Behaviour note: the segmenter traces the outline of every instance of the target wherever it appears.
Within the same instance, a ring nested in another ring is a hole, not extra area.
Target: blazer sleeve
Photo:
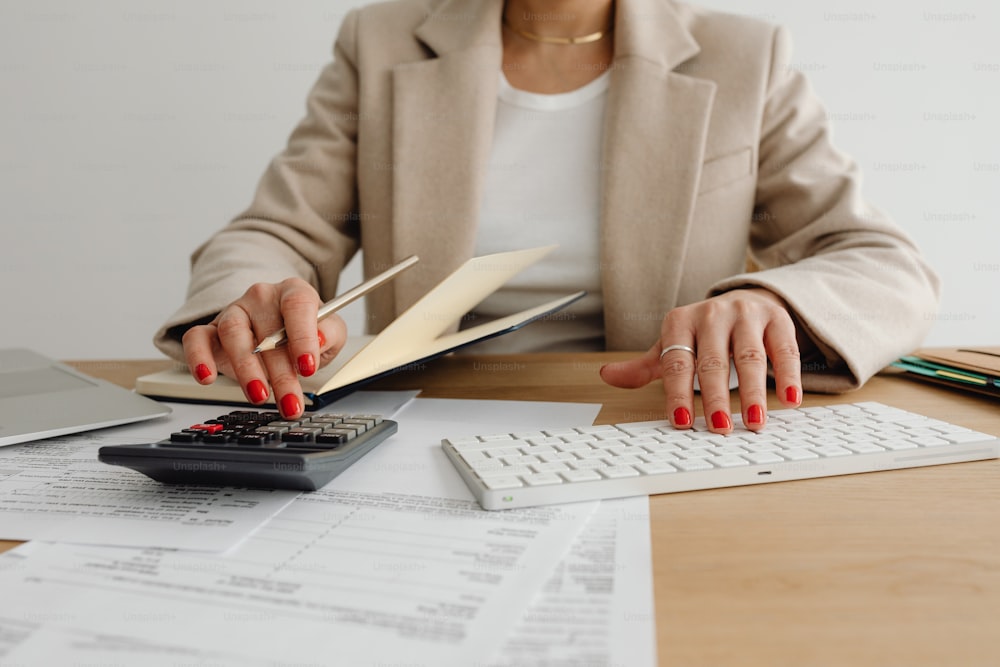
[[[712,286],[711,295],[738,288],[757,286],[769,289],[785,300],[802,334],[812,343],[813,356],[803,356],[803,387],[810,391],[837,392],[856,388],[897,357],[920,346],[938,308],[939,286],[937,276],[923,259],[911,240],[882,212],[865,203],[860,194],[861,177],[857,165],[832,145],[825,112],[802,74],[789,68],[791,45],[785,29],[775,29],[772,62],[761,130],[755,212],[750,238],[751,259],[762,270],[730,277]]]
[[[345,18],[334,46],[334,60],[323,69],[307,99],[306,114],[291,134],[284,151],[271,161],[260,181],[250,207],[193,252],[187,302],[167,320],[154,336],[154,344],[171,358],[184,360],[180,338],[191,325],[210,321],[223,308],[243,294],[252,284],[262,282],[275,283],[290,277],[300,277],[315,286],[324,299],[334,296],[340,272],[359,246],[356,185],[356,147],[358,116],[358,82],[355,39],[357,15],[354,9]]]

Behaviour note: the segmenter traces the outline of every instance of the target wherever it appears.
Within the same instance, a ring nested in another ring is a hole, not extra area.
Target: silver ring
[[[660,360],[669,352],[676,350],[685,351],[690,353],[696,357],[696,353],[693,348],[685,345],[670,345],[662,350],[659,357]]]

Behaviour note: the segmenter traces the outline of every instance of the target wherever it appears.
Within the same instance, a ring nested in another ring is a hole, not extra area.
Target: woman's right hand
[[[307,282],[298,278],[290,278],[276,284],[255,283],[238,299],[223,309],[211,323],[192,327],[183,336],[182,343],[189,370],[200,384],[210,385],[220,373],[238,381],[249,401],[256,405],[266,402],[273,392],[277,406],[284,418],[294,418],[302,415],[304,399],[298,376],[312,376],[317,369],[329,363],[343,347],[347,335],[345,322],[334,313],[317,324],[317,312],[322,303],[316,290]],[[286,329],[287,345],[254,355],[253,351],[259,341],[282,328]]]

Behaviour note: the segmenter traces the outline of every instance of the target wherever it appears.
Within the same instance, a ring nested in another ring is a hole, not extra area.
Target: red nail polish
[[[198,364],[195,369],[195,373],[199,381],[203,381],[210,377],[212,373],[208,366],[205,364]]]
[[[297,396],[293,394],[287,394],[281,398],[280,404],[282,415],[286,417],[293,417],[298,415],[301,410],[301,404]]]
[[[307,353],[298,357],[297,362],[299,373],[303,376],[312,376],[316,371],[316,365],[313,355]]]
[[[759,405],[753,404],[747,410],[748,424],[760,425],[764,423],[764,415],[763,408]]]
[[[721,430],[729,429],[732,426],[730,416],[725,412],[720,410],[713,413],[711,417],[713,428]]]
[[[322,331],[318,331],[318,340],[320,348],[324,348],[326,344],[326,340],[325,336]]]
[[[675,426],[684,427],[690,426],[692,423],[692,419],[690,411],[684,407],[678,407],[673,414]]]
[[[256,379],[251,381],[247,385],[247,394],[253,404],[262,403],[268,398],[268,389],[262,381]]]
[[[797,405],[800,401],[800,394],[798,388],[794,386],[790,386],[785,390],[785,395],[786,403]]]

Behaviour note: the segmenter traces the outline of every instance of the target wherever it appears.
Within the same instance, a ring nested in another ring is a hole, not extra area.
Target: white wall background
[[[25,345],[59,358],[156,357],[150,338],[157,325],[183,300],[189,251],[246,205],[261,172],[303,112],[304,96],[327,59],[342,16],[357,0],[173,0],[0,0],[0,346]],[[797,43],[794,65],[807,72],[830,110],[838,143],[865,167],[868,198],[889,211],[913,235],[944,278],[944,301],[928,342],[932,344],[1000,343],[1000,308],[995,305],[1000,284],[1000,103],[1000,9],[988,0],[966,0],[957,3],[893,0],[804,3],[788,0],[707,0],[708,5],[788,25]],[[359,322],[362,314],[356,309],[348,321]]]

